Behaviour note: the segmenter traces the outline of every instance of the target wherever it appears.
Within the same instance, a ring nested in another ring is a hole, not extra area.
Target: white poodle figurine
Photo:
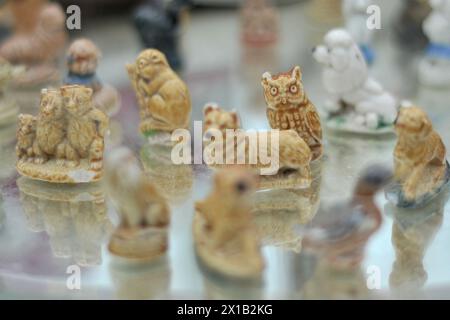
[[[427,50],[426,55],[419,65],[419,80],[425,85],[435,87],[450,87],[450,0],[431,0],[432,11],[423,24],[423,28],[424,32],[430,40],[430,44]]]
[[[397,100],[389,93],[376,81],[369,77],[367,64],[358,46],[348,32],[343,29],[333,29],[324,37],[324,45],[319,46],[314,49],[314,58],[323,65],[323,82],[326,89],[332,97],[325,103],[325,108],[330,120],[335,115],[340,115],[344,114],[349,130],[359,131],[364,130],[372,131],[377,129],[382,126],[388,126],[392,125],[396,117],[398,104]]]

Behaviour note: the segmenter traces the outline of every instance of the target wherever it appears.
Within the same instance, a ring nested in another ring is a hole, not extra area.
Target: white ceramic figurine
[[[432,11],[423,24],[423,29],[430,42],[425,56],[419,66],[419,79],[422,84],[432,87],[441,87],[445,88],[450,86],[450,0],[431,0]]]
[[[358,46],[348,32],[343,29],[333,29],[327,33],[324,39],[324,44],[314,48],[314,58],[323,65],[323,81],[325,88],[330,95],[330,99],[326,101],[324,106],[327,117],[327,127],[334,130],[372,134],[392,132],[393,124],[397,114],[398,101],[375,80],[369,76],[367,64]]]

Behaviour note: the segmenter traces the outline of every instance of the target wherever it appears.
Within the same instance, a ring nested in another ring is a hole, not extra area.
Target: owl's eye
[[[278,89],[275,87],[271,87],[270,90],[270,92],[272,96],[276,96],[278,93]]]
[[[291,85],[289,91],[290,89],[290,92],[294,94],[298,92],[298,87],[295,85]]]

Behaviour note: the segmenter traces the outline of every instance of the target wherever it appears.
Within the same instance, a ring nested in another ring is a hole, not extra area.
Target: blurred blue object
[[[374,51],[372,47],[370,45],[366,44],[360,44],[359,47],[363,54],[368,65],[372,65],[374,61],[376,56]]]

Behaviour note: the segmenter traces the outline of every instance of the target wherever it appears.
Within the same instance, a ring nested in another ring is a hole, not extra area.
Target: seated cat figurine
[[[395,183],[388,188],[386,192],[388,199],[395,203],[398,207],[416,207],[424,205],[437,195],[443,188],[450,178],[449,167],[446,157],[446,149],[439,135],[434,129],[430,120],[424,111],[417,107],[402,107],[395,123],[395,127],[398,138],[394,153],[394,167]]]
[[[216,272],[232,278],[252,278],[259,277],[264,267],[263,259],[261,254],[258,237],[251,213],[250,195],[254,192],[257,182],[255,176],[243,168],[233,167],[218,172],[215,177],[213,190],[209,196],[204,200],[196,203],[196,213],[194,219],[194,236],[197,254],[207,267]]]
[[[149,49],[140,53],[134,64],[127,64],[127,70],[139,104],[141,121],[140,126],[140,131],[144,134],[150,136],[157,132],[171,133],[177,129],[185,129],[189,128],[191,105],[190,95],[186,85],[170,67],[164,54],[156,49]]]

